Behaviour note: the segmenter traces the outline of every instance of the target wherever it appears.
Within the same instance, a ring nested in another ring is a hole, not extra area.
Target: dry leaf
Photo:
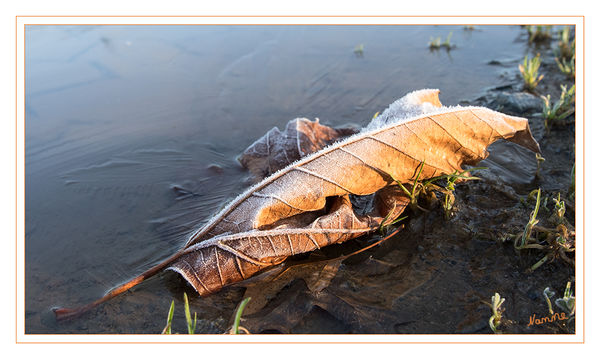
[[[257,180],[261,180],[307,155],[316,152],[333,143],[359,132],[359,129],[350,126],[338,128],[333,128],[320,124],[318,118],[313,122],[305,118],[298,118],[289,121],[283,133],[275,127],[247,148],[237,160],[253,174]],[[375,117],[366,129],[379,127],[392,122],[430,112],[442,106],[438,96],[440,91],[436,89],[423,89],[409,94],[396,101],[379,116]]]
[[[309,225],[304,227],[291,227],[287,225],[269,230],[257,230],[239,233],[222,235],[195,244],[187,248],[183,255],[168,268],[180,273],[202,296],[216,291],[226,285],[246,279],[262,269],[276,264],[290,256],[311,251],[335,243],[340,243],[376,230],[384,218],[367,216],[358,216],[354,213],[348,195],[336,198],[330,213],[319,217]]]
[[[355,135],[290,165],[254,186],[236,199],[188,241],[186,254],[170,267],[181,273],[201,294],[210,293],[227,284],[244,279],[263,268],[283,260],[287,256],[315,249],[325,244],[337,243],[352,237],[349,233],[365,233],[376,229],[382,221],[371,220],[371,226],[359,221],[358,232],[345,232],[355,230],[353,212],[346,195],[370,195],[392,183],[392,177],[405,183],[414,179],[417,167],[424,161],[422,179],[462,170],[462,164],[475,164],[487,156],[486,146],[501,138],[515,142],[537,152],[540,148],[532,136],[526,119],[506,115],[483,108],[461,108],[440,109],[437,113],[418,117]],[[301,227],[293,220],[297,215],[322,210],[328,197],[344,198],[348,206],[341,206],[332,212],[335,218],[346,218],[345,222],[331,222],[331,214],[318,218],[315,223],[325,219],[323,228],[340,232],[340,240],[320,241],[314,238],[318,234],[312,227]],[[220,238],[235,238],[236,248],[224,247]],[[284,220],[291,229],[280,230],[274,229]],[[339,215],[338,210],[344,210],[343,215]]]
[[[390,224],[402,214],[404,210],[410,203],[410,199],[399,186],[388,186],[378,191],[374,198],[374,203],[375,213],[383,215],[386,217],[383,223],[384,226]]]
[[[406,119],[433,112],[442,107],[439,97],[440,90],[435,89],[424,89],[422,90],[414,91],[397,100],[388,107],[384,112],[377,116],[366,126],[366,130],[370,130],[383,127],[390,124],[406,120]]]
[[[336,275],[343,259],[333,260],[328,262],[318,271],[314,272],[310,279],[307,282],[307,286],[310,291],[314,293],[317,293],[328,287],[332,280]]]
[[[281,169],[307,155],[318,151],[341,138],[357,133],[358,129],[350,127],[334,129],[320,124],[318,118],[313,122],[305,118],[297,118],[289,122],[282,133],[276,126],[246,149],[238,159],[242,166],[246,168],[259,180]]]
[[[319,211],[325,207],[326,198],[349,194],[360,195],[372,194],[392,183],[392,177],[404,183],[410,182],[416,175],[416,169],[424,162],[421,178],[427,178],[462,170],[462,164],[472,165],[487,157],[486,147],[500,138],[517,143],[535,152],[539,152],[539,146],[532,136],[526,119],[506,115],[481,107],[455,107],[441,109],[434,113],[420,116],[369,131],[359,133],[296,162],[270,176],[240,195],[204,226],[190,237],[186,246],[229,232],[235,233],[268,229],[280,220],[305,212]]]
[[[266,178],[240,195],[201,228],[191,235],[184,248],[159,264],[110,292],[104,297],[84,307],[73,310],[63,309],[55,311],[60,316],[76,315],[121,293],[168,266],[183,275],[201,295],[211,293],[230,283],[242,280],[267,267],[282,262],[286,257],[350,239],[375,230],[384,219],[399,215],[408,201],[399,190],[388,186],[396,180],[405,183],[413,181],[422,163],[421,180],[462,170],[462,164],[473,165],[488,156],[486,148],[498,139],[511,141],[539,153],[539,146],[532,136],[526,119],[507,115],[479,107],[464,107],[442,108],[437,97],[438,90],[421,90],[408,95],[393,104],[361,132],[300,159]],[[349,200],[349,195],[369,195],[378,192],[376,212],[368,215],[356,215]]]

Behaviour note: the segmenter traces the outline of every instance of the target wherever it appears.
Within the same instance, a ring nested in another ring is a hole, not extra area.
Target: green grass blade
[[[232,329],[232,333],[235,334],[239,334],[239,326],[242,314],[244,309],[248,303],[251,299],[251,297],[248,297],[243,300],[239,305],[235,316],[234,323]]]
[[[550,315],[554,315],[554,313],[551,300],[550,299],[555,293],[551,291],[549,287],[546,287],[543,292],[543,295],[547,304]]]
[[[171,303],[168,315],[167,322],[167,323],[162,332],[162,334],[171,334],[172,321],[174,312],[174,299]]]
[[[187,323],[188,330],[188,334],[194,334],[195,328],[195,322],[192,322],[191,317],[188,298],[186,293],[184,291],[184,301],[185,315]]]
[[[408,189],[401,183],[397,181],[396,182],[407,196],[409,196],[411,199],[415,196],[410,192],[412,191],[408,191]]]
[[[563,296],[565,298],[571,297],[572,295],[571,287],[571,283],[572,282],[568,281],[566,286],[565,289]]]
[[[544,257],[537,262],[532,266],[530,268],[531,273],[548,261],[549,257],[550,256],[546,255]]]
[[[197,323],[197,314],[195,311],[194,316],[194,320],[193,325],[192,334],[196,332],[195,331]]]
[[[467,180],[480,180],[481,178],[473,176],[465,176],[464,174],[468,172],[480,170],[485,170],[489,168],[487,167],[473,167],[465,170],[459,173],[456,172],[456,171],[452,174],[446,174],[430,178],[430,179],[423,183],[424,187],[434,182],[443,179],[447,179],[445,180],[450,181],[452,178],[459,178]]]
[[[540,205],[541,193],[541,189],[538,189],[537,197],[536,201],[536,205],[531,217],[530,222],[531,223],[535,222],[539,209]]]
[[[405,217],[401,217],[395,220],[389,224],[390,226],[400,222],[401,221],[406,219],[407,218],[409,217],[407,216],[403,216]]]
[[[410,191],[398,180],[395,178],[389,173],[387,173],[388,176],[395,182],[396,182],[406,195],[410,197],[412,201],[413,196],[412,196]]]
[[[413,185],[412,190],[410,195],[412,199],[413,197],[414,199],[414,193],[416,186],[417,183],[423,170],[425,163],[426,162],[422,161],[418,172],[416,177],[413,183]]]

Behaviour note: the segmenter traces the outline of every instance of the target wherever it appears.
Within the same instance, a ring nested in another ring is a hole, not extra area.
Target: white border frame
[[[576,255],[576,268],[577,318],[575,335],[399,335],[392,334],[380,335],[256,335],[242,336],[204,335],[190,336],[77,334],[57,335],[25,334],[24,276],[24,146],[24,25],[82,25],[101,24],[105,25],[182,24],[217,25],[221,24],[256,25],[328,24],[335,25],[379,25],[383,24],[398,25],[457,25],[470,24],[477,25],[572,24],[576,25],[576,54],[578,70],[576,76],[576,94],[584,94],[584,16],[542,16],[538,17],[520,16],[439,16],[243,16],[124,16],[115,17],[93,16],[58,16],[54,17],[16,16],[16,101],[16,200],[16,301],[15,326],[17,343],[196,343],[407,343],[558,343],[582,343],[584,339],[584,278],[583,266],[585,237],[581,235],[584,229],[583,190],[577,190],[576,213],[576,227],[580,233]],[[576,109],[576,189],[583,189],[584,149],[583,137],[584,123],[584,96],[577,96]]]

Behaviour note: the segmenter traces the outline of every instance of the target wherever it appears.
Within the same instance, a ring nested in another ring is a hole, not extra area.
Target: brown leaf
[[[318,118],[313,122],[304,118],[299,118],[289,121],[283,133],[275,127],[247,148],[238,159],[242,166],[250,170],[256,180],[261,180],[307,155],[319,151],[328,145],[359,132],[359,129],[352,127],[333,128],[320,124]],[[425,89],[412,92],[396,101],[379,116],[375,117],[367,127],[374,128],[392,121],[425,113],[442,106],[438,97],[440,91],[436,89]]]
[[[354,213],[348,195],[336,198],[330,213],[318,218],[308,226],[297,228],[285,226],[267,230],[257,230],[246,232],[220,235],[205,241],[189,246],[181,257],[173,262],[169,268],[179,273],[202,295],[214,292],[226,285],[246,279],[261,270],[278,263],[290,256],[311,251],[335,243],[339,243],[366,234],[378,228],[382,221],[382,217],[358,216]]]
[[[405,183],[412,182],[422,164],[421,180],[462,170],[462,164],[472,165],[487,157],[486,148],[498,139],[512,141],[535,152],[540,152],[538,144],[532,136],[526,119],[506,115],[481,107],[467,107],[441,108],[436,90],[422,90],[410,94],[394,103],[361,132],[300,159],[266,178],[240,195],[201,228],[191,235],[183,249],[140,275],[114,289],[98,300],[80,308],[55,310],[58,319],[74,317],[142,282],[167,266],[183,275],[201,295],[216,291],[228,284],[243,280],[263,269],[278,263],[290,256],[354,238],[377,229],[385,219],[396,218],[409,201],[396,187],[386,188],[396,180]],[[379,191],[375,207],[380,212],[369,215],[355,215],[348,195],[370,195]],[[329,137],[319,135],[312,143],[316,149],[323,145],[319,140]],[[270,154],[272,142],[267,138],[264,142]],[[302,156],[304,149],[300,146],[297,153]]]
[[[179,272],[202,294],[210,293],[230,283],[242,280],[264,268],[279,262],[292,255],[313,250],[322,246],[343,241],[376,229],[383,219],[365,221],[366,217],[357,221],[347,196],[372,194],[392,183],[392,177],[405,183],[414,179],[418,167],[424,161],[422,179],[462,170],[462,164],[475,164],[487,156],[486,146],[501,138],[518,143],[534,151],[540,151],[537,143],[531,135],[526,119],[509,116],[483,108],[458,108],[442,109],[439,113],[417,117],[359,134],[298,161],[264,180],[236,199],[189,240],[185,254],[170,267]],[[293,219],[298,215],[323,210],[327,198],[339,196],[336,208],[307,227],[299,227]],[[385,198],[394,198],[385,194],[378,197],[380,207],[393,210]],[[397,189],[385,189],[398,196],[403,197]],[[276,228],[288,219],[292,219],[286,223],[287,229]],[[314,228],[327,229],[324,233]]]
[[[338,260],[333,260],[326,263],[319,271],[313,272],[311,277],[307,282],[308,289],[312,292],[317,293],[328,287],[334,277],[337,273],[343,259]]]
[[[349,194],[360,195],[372,194],[392,183],[392,177],[404,183],[414,180],[419,165],[424,162],[421,179],[462,171],[462,164],[472,165],[487,157],[486,147],[500,138],[514,142],[536,152],[540,151],[537,143],[532,136],[526,119],[506,115],[481,107],[457,107],[442,109],[435,113],[420,116],[373,130],[360,133],[306,157],[263,180],[239,196],[189,238],[186,247],[225,233],[269,229],[278,221],[305,212],[317,211],[324,208],[327,198]]]
[[[318,151],[341,138],[357,133],[358,129],[350,127],[342,128],[333,128],[319,124],[319,118],[312,122],[305,118],[298,118],[288,122],[285,129],[282,133],[277,127],[273,128],[244,151],[238,159],[242,166],[248,169],[256,178],[260,180],[270,175],[305,156]]]
[[[395,101],[381,114],[373,119],[365,129],[370,130],[388,125],[395,122],[425,114],[435,111],[443,106],[438,98],[440,91],[436,89],[425,89],[412,92]]]
[[[384,225],[388,225],[400,216],[404,210],[410,203],[410,199],[402,190],[399,186],[388,186],[378,191],[375,196],[375,201],[374,205],[376,213],[380,214],[385,217]]]

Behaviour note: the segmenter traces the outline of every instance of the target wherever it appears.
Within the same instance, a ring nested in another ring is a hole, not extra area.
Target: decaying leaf
[[[299,227],[281,226],[275,229],[265,230],[257,230],[239,233],[222,235],[195,244],[187,248],[183,255],[168,268],[178,272],[202,295],[217,291],[226,285],[246,279],[262,269],[276,264],[290,256],[311,251],[335,243],[339,243],[371,232],[378,228],[382,221],[382,217],[358,216],[354,213],[349,199],[347,195],[337,198],[332,207],[330,214],[323,215],[307,226]]]
[[[386,217],[383,223],[384,226],[390,224],[402,214],[404,210],[410,203],[410,199],[399,186],[389,186],[383,188],[377,192],[374,198],[374,205],[376,213],[384,214]]]
[[[86,310],[128,289],[167,267],[182,274],[201,295],[215,292],[225,285],[245,279],[264,268],[279,263],[287,257],[353,238],[377,229],[384,219],[394,219],[400,214],[408,202],[405,196],[393,185],[394,179],[404,183],[412,182],[422,166],[421,180],[462,170],[462,164],[473,165],[488,156],[486,148],[498,139],[511,141],[539,153],[539,146],[532,136],[526,119],[502,114],[482,107],[442,107],[437,96],[439,90],[422,90],[410,94],[394,103],[362,131],[296,161],[267,177],[240,195],[192,235],[180,251],[136,278],[113,290],[104,297],[89,305],[75,310],[59,309],[56,316],[69,316]],[[373,213],[356,215],[348,195],[361,196],[375,194],[376,204]],[[312,140],[312,149],[323,146],[334,138],[324,126],[307,121],[324,134],[325,140]],[[291,160],[289,154],[286,160],[267,159],[267,172]],[[272,143],[268,135],[264,142],[269,157]],[[284,149],[289,141],[283,141],[281,153],[287,153]],[[305,149],[299,146],[297,154],[304,153]],[[296,120],[296,127],[307,122]],[[301,137],[296,129],[296,139]]]
[[[433,112],[442,107],[439,97],[440,90],[434,89],[424,89],[412,92],[392,103],[383,113],[373,119],[366,127],[367,131],[383,127],[390,124],[400,122],[410,118]]]
[[[300,214],[323,210],[328,197],[344,198],[348,195],[369,195],[391,184],[392,177],[404,183],[412,180],[419,165],[424,162],[422,179],[462,170],[462,164],[475,164],[487,156],[487,146],[498,139],[513,141],[539,153],[538,145],[531,135],[526,119],[505,115],[488,109],[472,107],[442,108],[431,114],[418,116],[369,131],[362,132],[293,163],[265,179],[241,195],[191,237],[187,244],[186,254],[171,266],[186,278],[200,294],[209,293],[228,283],[244,279],[249,275],[288,256],[317,248],[322,245],[308,232],[293,232],[293,240],[283,241],[283,234],[278,235],[278,244],[268,240],[275,235],[282,220],[290,227],[303,229],[291,220]],[[217,245],[219,238],[225,238],[232,232],[242,248],[232,249]],[[338,231],[355,230],[342,223],[334,228],[328,220],[326,227]],[[360,226],[361,233],[374,230],[377,226]],[[351,237],[339,236],[344,240]],[[337,241],[321,242],[331,244]]]
[[[500,138],[517,143],[535,152],[539,152],[539,146],[532,136],[526,119],[502,114],[482,107],[455,107],[440,109],[433,113],[412,118],[369,131],[361,132],[302,159],[273,174],[240,195],[204,226],[190,237],[185,247],[228,232],[242,232],[272,228],[279,220],[305,212],[318,211],[325,207],[326,198],[349,194],[360,195],[372,194],[392,183],[392,177],[404,183],[410,182],[415,177],[417,167],[424,161],[422,179],[462,170],[462,164],[472,165],[487,157],[486,147]]]
[[[336,128],[321,125],[318,118],[313,122],[305,118],[297,118],[289,122],[282,133],[277,127],[273,128],[243,152],[238,159],[240,163],[252,173],[256,178],[260,180],[307,155],[318,151],[341,138],[357,133],[358,129],[352,127]]]
[[[313,122],[305,118],[298,118],[289,121],[283,133],[278,128],[274,128],[247,148],[238,159],[242,166],[254,174],[256,180],[261,180],[307,155],[316,152],[333,143],[361,131],[351,126],[333,128],[320,124],[318,118]],[[377,116],[368,124],[367,129],[373,129],[390,123],[430,112],[442,106],[439,97],[439,90],[426,89],[413,92],[396,101],[379,116]]]
[[[327,263],[318,271],[313,273],[313,275],[307,283],[308,288],[312,292],[319,292],[328,286],[337,273],[342,261],[341,259],[339,260],[334,260]]]

